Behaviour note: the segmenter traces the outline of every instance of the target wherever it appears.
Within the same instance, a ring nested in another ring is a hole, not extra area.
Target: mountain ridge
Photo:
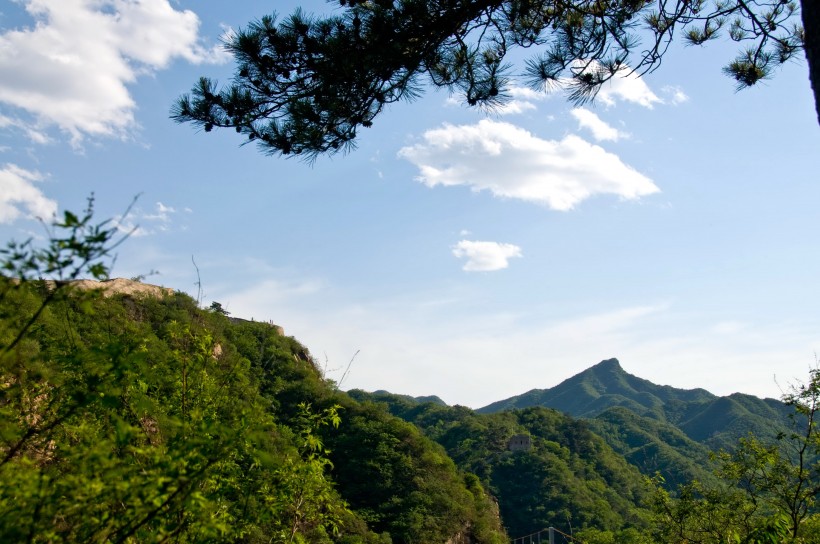
[[[533,389],[522,394],[498,401],[476,410],[476,414],[489,415],[510,412],[519,412],[541,407],[555,410],[584,421],[593,431],[602,436],[610,447],[649,477],[660,472],[671,486],[695,479],[705,481],[713,478],[711,452],[719,450],[732,450],[740,439],[752,433],[764,441],[774,441],[780,432],[788,432],[790,409],[782,402],[740,393],[724,396],[717,396],[703,388],[681,389],[666,385],[660,385],[625,372],[617,358],[610,358],[600,362],[548,389]],[[424,404],[424,398],[396,395],[406,402]]]
[[[764,439],[774,439],[778,433],[786,430],[788,407],[783,403],[774,399],[762,399],[751,395],[736,393],[726,396],[717,396],[702,388],[681,389],[666,385],[660,385],[625,372],[617,358],[604,360],[548,389],[533,389],[523,394],[495,402],[478,409],[478,413],[493,413],[506,410],[543,406],[561,411],[575,417],[597,420],[613,408],[625,408],[640,418],[647,419],[641,425],[651,427],[655,425],[650,420],[673,426],[693,441],[712,449],[729,449],[750,432]],[[630,425],[636,424],[632,419]]]
[[[626,404],[633,410],[641,405],[645,409],[653,409],[669,402],[680,401],[689,402],[717,398],[717,396],[702,388],[687,390],[665,385],[659,385],[628,373],[622,368],[618,359],[611,357],[565,380],[554,387],[546,389],[533,389],[523,394],[498,401],[476,410],[480,413],[490,413],[504,409],[521,408],[538,405],[551,407],[578,417],[593,417],[611,406]]]

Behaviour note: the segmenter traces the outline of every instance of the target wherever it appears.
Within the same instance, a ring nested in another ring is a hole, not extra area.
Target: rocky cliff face
[[[160,298],[174,294],[175,289],[148,284],[133,280],[122,278],[117,278],[103,281],[89,280],[77,280],[66,283],[73,287],[84,290],[92,290],[97,289],[101,291],[104,296],[111,296],[117,294],[122,294],[134,296],[147,296]],[[52,281],[47,281],[46,284],[52,286],[57,283]]]
[[[464,529],[446,541],[445,544],[474,544],[475,541],[472,539],[470,529],[469,527],[465,527]]]

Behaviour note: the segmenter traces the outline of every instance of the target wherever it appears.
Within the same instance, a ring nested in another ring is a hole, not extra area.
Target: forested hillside
[[[67,284],[33,281],[21,283],[0,279],[0,542],[238,542],[383,543],[506,542],[494,504],[476,479],[457,469],[442,447],[423,436],[417,428],[369,405],[359,404],[324,380],[304,347],[265,323],[232,322],[220,313],[200,310],[189,296],[179,293],[159,297],[80,291]]]
[[[512,536],[538,534],[542,527],[552,526],[584,543],[625,543],[820,542],[816,497],[820,488],[820,442],[815,431],[815,415],[820,403],[820,370],[811,371],[811,381],[786,394],[783,402],[737,394],[718,398],[703,390],[686,391],[658,385],[624,373],[617,360],[604,361],[551,390],[535,391],[491,406],[498,411],[476,412],[461,406],[450,407],[403,395],[350,391],[352,397],[382,405],[394,414],[419,426],[427,435],[443,445],[459,466],[473,473],[499,500],[502,520]],[[578,418],[537,404],[539,400],[581,412]]]
[[[750,437],[736,442],[736,452],[719,454],[712,469],[692,466],[709,451],[662,418],[637,414],[622,405],[608,408],[592,419],[579,419],[542,406],[484,414],[442,403],[437,397],[416,398],[386,393],[341,392],[321,375],[305,347],[269,324],[228,319],[222,312],[202,310],[190,296],[180,293],[79,290],[71,282],[0,281],[0,542],[238,542],[499,544],[552,526],[585,543],[725,542],[728,536],[739,542],[817,542],[818,442],[811,417],[820,395],[820,370],[811,383],[786,400],[797,416],[779,443]],[[725,400],[753,413],[761,404],[740,395]],[[651,480],[640,474],[656,468],[664,478]]]
[[[620,542],[628,542],[630,536],[648,528],[649,513],[643,505],[650,492],[650,486],[637,470],[616,453],[582,421],[541,406],[493,414],[478,414],[464,407],[449,407],[429,402],[421,403],[412,398],[383,392],[371,394],[361,391],[351,391],[350,395],[359,400],[382,404],[393,414],[412,422],[444,447],[459,467],[475,474],[499,502],[502,520],[511,536],[529,534],[551,525],[566,531],[594,529],[618,536]],[[531,446],[511,452],[510,440],[517,436],[526,436]]]
[[[386,393],[342,392],[318,370],[307,349],[272,325],[228,318],[219,303],[204,311],[190,296],[132,282],[74,282],[81,273],[105,279],[108,270],[101,259],[110,254],[116,226],[92,225],[90,208],[82,219],[68,212],[45,248],[11,242],[2,251],[2,269],[14,277],[0,276],[0,542],[180,542],[385,544],[390,543],[497,544],[553,526],[575,541],[591,544],[820,542],[820,520],[816,500],[820,486],[820,446],[815,417],[820,406],[820,367],[778,403],[740,395],[716,399],[701,391],[683,393],[628,376],[616,361],[607,361],[574,378],[577,408],[596,403],[602,411],[584,420],[539,405],[482,415],[466,408],[446,406],[437,396],[416,398]],[[726,430],[724,438],[765,417],[782,430],[772,439],[764,432],[738,439],[731,450],[712,454],[713,471],[700,466],[704,479],[688,473],[716,435],[708,425]],[[661,467],[651,480],[639,472]],[[784,425],[774,416],[789,412]]]
[[[659,471],[671,487],[693,479],[706,480],[711,478],[710,451],[735,448],[739,440],[751,434],[765,441],[775,441],[778,435],[788,432],[789,415],[793,410],[782,402],[774,399],[763,399],[738,393],[725,397],[718,397],[703,389],[685,390],[656,384],[625,372],[616,358],[603,361],[549,389],[534,389],[521,395],[493,403],[478,410],[479,413],[493,413],[510,409],[545,406],[583,419],[617,451],[649,477]]]

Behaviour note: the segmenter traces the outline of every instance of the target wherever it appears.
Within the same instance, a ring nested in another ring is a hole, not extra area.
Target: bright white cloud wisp
[[[618,100],[631,102],[647,108],[652,109],[654,104],[663,102],[649,87],[643,78],[636,73],[631,72],[631,68],[625,67],[620,70],[619,74],[614,77],[604,84],[596,96],[596,99],[608,106],[614,106]]]
[[[523,129],[508,123],[483,120],[473,125],[448,125],[425,132],[421,143],[401,148],[398,155],[417,166],[420,172],[416,179],[429,187],[466,185],[474,191],[488,191],[499,197],[519,199],[540,204],[556,210],[567,211],[589,197],[600,194],[613,194],[625,199],[632,199],[658,192],[658,187],[648,178],[622,162],[619,157],[574,135],[569,135],[559,141],[542,139]]]
[[[50,142],[48,135],[32,126],[27,122],[17,118],[13,118],[0,114],[0,129],[13,128],[22,131],[31,142],[38,144],[46,144]]]
[[[25,214],[29,217],[38,217],[44,220],[50,219],[57,212],[57,205],[55,201],[48,198],[34,184],[44,179],[43,175],[35,171],[29,171],[12,164],[6,164],[0,170],[0,224],[10,224]]]
[[[681,88],[677,86],[667,85],[662,88],[663,93],[668,97],[666,101],[674,105],[678,105],[689,101],[689,98]]]
[[[463,271],[494,271],[504,269],[509,266],[509,259],[522,256],[521,248],[512,244],[484,241],[478,241],[460,240],[452,249],[453,255],[457,258],[467,260],[463,267]]]
[[[34,26],[4,31],[0,35],[0,102],[25,111],[34,117],[33,123],[40,128],[55,126],[69,135],[76,146],[87,136],[125,136],[136,124],[134,113],[136,106],[127,87],[141,75],[165,68],[175,59],[180,58],[193,63],[222,61],[225,57],[223,52],[204,48],[198,36],[199,19],[193,11],[176,11],[169,0],[24,0],[25,8],[35,21]]]
[[[117,228],[122,232],[127,232],[133,237],[141,237],[169,231],[171,229],[174,215],[178,213],[176,209],[161,202],[155,202],[154,212],[148,212],[138,209],[126,216],[121,216],[116,218]],[[185,208],[186,213],[191,213],[190,208]]]
[[[585,108],[574,108],[570,113],[578,122],[580,128],[584,128],[589,130],[597,141],[609,140],[615,142],[626,135],[603,121],[593,112]]]
[[[510,96],[510,100],[495,110],[495,113],[502,115],[508,115],[521,114],[530,111],[535,110],[537,107],[535,103],[546,99],[548,96],[545,92],[540,92],[524,87],[512,86],[505,92]]]

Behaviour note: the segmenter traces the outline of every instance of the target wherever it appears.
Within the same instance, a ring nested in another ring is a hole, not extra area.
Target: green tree
[[[715,543],[722,542],[819,542],[817,497],[820,492],[820,437],[817,426],[818,411],[820,407],[820,367],[810,370],[809,381],[794,386],[782,399],[793,408],[790,432],[780,434],[776,443],[768,444],[753,436],[741,439],[734,451],[717,453],[719,483],[707,485],[696,481],[680,487],[676,499],[658,487],[653,499],[653,505],[660,522],[660,531],[666,541]]]
[[[222,304],[216,301],[213,301],[208,309],[210,311],[214,313],[226,316],[230,315],[230,312],[225,309]]]
[[[227,44],[237,63],[233,83],[224,88],[203,77],[189,94],[181,97],[171,111],[177,122],[190,122],[208,132],[217,127],[234,129],[269,154],[301,154],[308,159],[352,147],[359,127],[369,127],[387,104],[416,98],[427,83],[461,93],[469,106],[503,104],[512,69],[506,57],[514,48],[535,48],[538,52],[525,63],[525,76],[531,86],[540,90],[565,82],[571,100],[579,103],[592,99],[603,84],[616,75],[632,71],[642,74],[656,69],[676,34],[689,44],[703,44],[725,32],[732,40],[746,45],[723,70],[743,88],[770,76],[773,69],[806,49],[816,105],[820,108],[820,10],[817,0],[803,0],[802,25],[795,0],[513,0],[339,0],[341,14],[317,19],[298,10],[278,23],[275,15],[263,17],[236,33]]]
[[[810,370],[809,380],[794,387],[782,400],[795,410],[791,417],[792,428],[789,433],[780,433],[777,444],[767,445],[752,437],[743,440],[734,452],[721,454],[722,467],[718,475],[737,484],[752,500],[767,512],[785,518],[790,536],[796,540],[802,533],[801,528],[810,515],[817,512],[817,497],[820,492],[820,438],[817,427],[817,419],[820,408],[820,367]]]
[[[339,424],[334,408],[315,414],[303,409],[299,425],[292,429],[275,421],[248,361],[213,333],[227,320],[199,310],[193,300],[179,293],[160,300],[137,300],[124,296],[106,298],[98,291],[79,291],[70,280],[86,275],[107,279],[112,251],[122,240],[115,225],[94,222],[92,200],[81,216],[67,212],[51,228],[46,246],[11,242],[1,251],[0,300],[0,542],[331,542],[327,536],[347,521],[361,525],[332,487],[325,452],[313,437],[314,427]],[[364,526],[354,536],[368,534]]]
[[[329,425],[337,429],[341,420],[338,414],[339,407],[335,405],[315,414],[307,403],[303,403],[298,406],[300,411],[297,420],[298,441],[301,458],[300,462],[294,463],[290,458],[285,465],[276,472],[277,491],[272,500],[273,506],[283,513],[280,532],[282,541],[290,543],[319,542],[328,530],[333,534],[337,534],[344,515],[349,512],[345,503],[339,501],[331,480],[327,476],[327,471],[333,466],[327,456],[330,452],[325,447],[316,430]],[[310,540],[305,540],[304,535],[308,536]]]

